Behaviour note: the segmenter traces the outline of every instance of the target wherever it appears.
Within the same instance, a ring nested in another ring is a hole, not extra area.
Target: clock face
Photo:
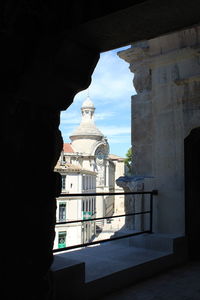
[[[106,157],[107,157],[108,151],[107,147],[105,145],[101,145],[96,149],[95,153],[96,159],[97,164],[99,165],[103,165],[103,162]]]
[[[97,154],[97,158],[100,160],[103,160],[105,156],[103,152],[101,151],[100,150]]]

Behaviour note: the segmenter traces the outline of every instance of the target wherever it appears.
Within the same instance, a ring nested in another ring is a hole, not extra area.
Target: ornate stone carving
[[[147,66],[142,65],[137,69],[136,70],[134,74],[133,84],[137,93],[141,93],[146,90],[147,91],[151,89],[151,70],[146,67]]]
[[[147,91],[151,89],[151,70],[148,65],[148,57],[149,59],[148,50],[148,46],[146,42],[142,42],[144,43],[138,43],[136,46],[124,51],[122,51],[118,53],[119,57],[123,59],[127,62],[130,63],[130,69],[134,74],[133,84],[137,93],[142,93],[143,91]]]

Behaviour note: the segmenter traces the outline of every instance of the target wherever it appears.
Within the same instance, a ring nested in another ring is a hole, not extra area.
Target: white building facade
[[[124,159],[118,156],[109,154],[109,145],[107,139],[100,130],[96,127],[94,117],[95,108],[93,103],[89,97],[83,103],[81,109],[81,114],[82,118],[80,124],[70,136],[71,143],[65,143],[57,166],[56,171],[60,173],[62,177],[62,190],[63,194],[84,193],[94,193],[123,192],[123,189],[116,185],[116,179],[124,174],[125,168]],[[103,195],[83,197],[81,195],[77,198],[64,196],[57,199],[57,222],[65,222],[65,220],[82,220],[90,218],[94,218],[111,217],[115,214],[124,212],[124,196]],[[60,248],[83,243],[90,242],[94,237],[98,230],[101,232],[106,221],[102,220],[95,221],[64,224],[56,224],[56,234],[54,248]],[[124,225],[121,219],[118,225],[114,227],[119,228],[119,224]]]
[[[95,221],[82,222],[73,222],[78,220],[87,220],[96,217],[96,197],[94,196],[83,197],[81,194],[86,193],[95,193],[96,189],[96,173],[91,171],[82,169],[76,165],[68,164],[63,164],[59,161],[55,169],[55,170],[61,174],[62,178],[62,194],[57,200],[56,224],[55,231],[54,249],[61,248],[84,243],[90,242],[95,236],[96,232],[96,228]],[[70,194],[80,194],[80,196],[70,196]],[[71,223],[66,223],[64,222],[74,221]]]

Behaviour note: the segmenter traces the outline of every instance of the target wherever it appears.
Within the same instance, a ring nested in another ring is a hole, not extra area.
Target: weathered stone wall
[[[185,228],[184,177],[184,140],[193,128],[200,126],[200,99],[199,95],[200,87],[200,27],[193,27],[195,28],[185,30],[142,42],[133,44],[131,48],[119,53],[119,56],[130,63],[130,69],[134,74],[134,86],[137,92],[137,95],[132,96],[132,142],[134,157],[134,172],[137,174],[154,175],[155,179],[152,187],[158,189],[159,193],[156,203],[156,208],[154,218],[154,230],[158,232],[184,234]]]

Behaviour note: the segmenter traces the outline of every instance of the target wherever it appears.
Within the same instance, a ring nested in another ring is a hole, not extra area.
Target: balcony
[[[153,232],[155,199],[156,193],[155,191],[141,192],[119,193],[128,198],[128,202],[135,201],[136,197],[141,196],[136,200],[144,202],[141,211],[134,211],[121,215],[117,215],[102,217],[92,217],[88,219],[73,220],[62,222],[68,226],[73,223],[80,224],[91,222],[98,222],[102,220],[108,220],[112,223],[105,222],[101,233],[90,241],[58,249],[54,249],[54,261],[52,268],[56,283],[57,299],[67,299],[67,295],[72,294],[74,299],[94,299],[94,294],[96,299],[101,298],[106,294],[154,275],[171,267],[185,262],[187,258],[185,237],[171,234],[161,234]],[[124,226],[114,233],[103,229],[111,228],[113,220],[122,218],[135,220],[135,227],[129,230]],[[93,193],[89,196],[102,196],[102,194]],[[70,197],[76,197],[81,194],[71,194]],[[105,193],[105,195],[116,194],[116,193]],[[68,294],[66,292],[66,281],[67,285]],[[109,238],[105,238],[107,233]],[[83,197],[88,195],[82,194]]]

